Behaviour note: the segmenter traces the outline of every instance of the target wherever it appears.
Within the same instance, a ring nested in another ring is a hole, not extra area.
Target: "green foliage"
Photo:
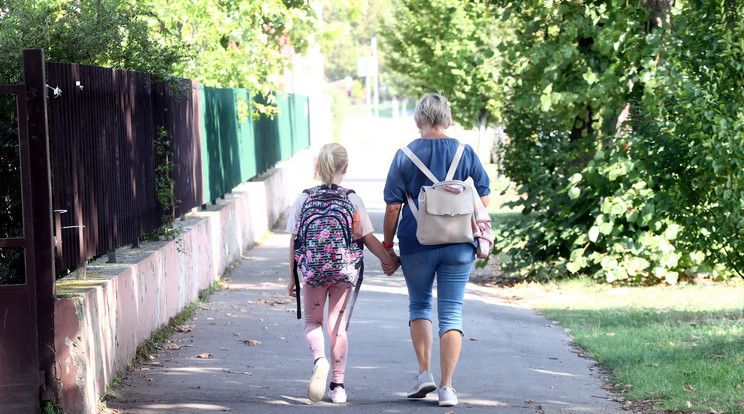
[[[651,13],[638,2],[607,0],[588,3],[576,1],[553,4],[548,0],[508,4],[504,15],[515,28],[514,41],[499,45],[504,55],[503,84],[510,97],[504,111],[510,143],[504,150],[504,172],[520,185],[525,196],[516,203],[532,221],[520,222],[501,232],[500,246],[513,259],[505,265],[519,274],[535,278],[558,278],[586,274],[609,282],[670,283],[702,273],[723,278],[744,264],[738,232],[743,223],[744,191],[738,177],[744,162],[741,138],[744,115],[741,104],[742,66],[739,62],[742,14],[730,4],[693,1],[674,10],[671,27],[651,28]],[[630,120],[623,124],[623,110],[629,110]]]
[[[143,237],[147,239],[158,239],[162,236],[168,239],[174,238],[179,234],[179,230],[174,225],[174,215],[175,209],[181,202],[175,198],[174,187],[175,181],[171,176],[175,166],[172,160],[172,154],[170,142],[170,138],[167,131],[161,126],[154,141],[154,147],[157,163],[155,170],[155,183],[156,199],[163,212],[161,227]]]
[[[677,242],[680,226],[655,209],[657,194],[653,180],[630,159],[624,142],[618,142],[597,150],[582,172],[573,174],[563,188],[550,193],[541,185],[532,185],[530,189],[537,187],[537,191],[530,191],[526,200],[515,202],[511,205],[523,205],[531,220],[519,222],[503,231],[501,240],[508,240],[505,250],[513,260],[506,265],[516,273],[536,279],[546,278],[553,279],[579,274],[589,274],[596,278],[611,282],[625,280],[637,283],[654,283],[661,281],[673,284],[681,277],[707,270],[699,252],[679,249]],[[539,198],[533,195],[541,191],[544,195]]]
[[[63,414],[63,410],[58,405],[51,401],[46,401],[41,405],[40,410],[40,414]]]
[[[512,139],[504,154],[504,172],[520,185],[527,196],[518,202],[533,221],[508,228],[502,237],[510,242],[505,250],[513,260],[508,265],[521,274],[535,278],[557,278],[583,273],[610,281],[630,279],[639,283],[647,278],[675,281],[680,270],[682,255],[677,252],[673,241],[677,226],[654,209],[654,183],[628,154],[626,137],[615,129],[619,114],[630,98],[633,84],[640,83],[638,71],[650,50],[644,30],[645,11],[637,5],[628,7],[624,1],[568,2],[550,8],[540,0],[507,7],[515,29],[515,38],[500,45],[504,55],[504,86],[510,91],[510,105],[505,107],[506,132]]]
[[[401,0],[394,7],[391,18],[386,23],[381,32],[383,49],[386,53],[386,67],[398,74],[400,84],[396,85],[404,94],[417,97],[429,92],[441,92],[452,102],[453,120],[467,128],[486,125],[493,114],[498,114],[499,91],[495,78],[498,71],[499,53],[495,48],[501,28],[491,8],[485,1],[462,2],[453,0]]]
[[[21,182],[19,154],[18,127],[14,96],[0,96],[0,175],[2,179],[0,183],[0,238],[23,237],[23,230],[21,194]],[[25,266],[23,248],[0,248],[0,284],[21,283],[25,282]]]
[[[25,48],[43,48],[47,59],[51,61],[92,65],[147,72],[163,78],[171,74],[174,66],[183,59],[183,52],[178,45],[163,45],[151,37],[150,21],[158,19],[144,2],[131,0],[3,0],[0,6],[4,14],[0,28],[0,84],[22,81],[22,68],[21,51]]]
[[[323,9],[323,18],[327,25],[323,31],[320,40],[322,50],[324,57],[324,68],[326,77],[330,80],[339,80],[348,77],[357,78],[358,57],[371,56],[371,38],[377,36],[377,28],[388,8],[389,0],[374,0],[368,1],[354,0],[341,2],[334,1],[325,3]]]
[[[280,88],[284,70],[288,68],[292,53],[303,53],[308,49],[310,37],[319,26],[314,13],[308,2],[296,0],[217,1],[213,0],[194,0],[180,3],[175,8],[171,0],[148,0],[160,18],[152,22],[156,29],[153,34],[161,43],[185,47],[189,57],[175,68],[174,75],[198,81],[207,86],[230,88],[247,88],[251,93],[269,96],[270,92]]]
[[[633,154],[647,171],[655,177],[660,190],[659,204],[669,216],[684,226],[685,230],[681,235],[690,250],[697,250],[709,261],[721,264],[742,274],[744,267],[744,240],[741,236],[744,226],[744,111],[744,64],[744,6],[739,2],[714,2],[694,0],[679,6],[670,37],[659,40],[665,52],[655,70],[649,69],[645,96],[635,102],[646,114],[633,122],[635,128]]]

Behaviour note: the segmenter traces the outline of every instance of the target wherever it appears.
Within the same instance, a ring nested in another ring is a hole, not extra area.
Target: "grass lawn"
[[[509,294],[521,298],[545,316],[567,328],[575,343],[610,370],[615,391],[623,394],[627,400],[648,402],[654,409],[687,412],[722,413],[744,413],[744,284],[739,279],[728,284],[695,284],[655,287],[615,287],[588,280],[571,280],[548,285],[524,284],[509,289]]]
[[[744,282],[738,279],[726,284],[718,283],[682,284],[675,286],[643,287],[612,286],[587,279],[562,281],[549,284],[522,283],[504,290],[506,295],[518,298],[549,319],[556,321],[566,328],[578,346],[610,371],[612,390],[622,394],[624,400],[642,402],[658,411],[717,414],[724,413],[744,413]],[[508,179],[496,179],[494,166],[486,165],[492,180],[492,195],[488,209],[495,227],[514,220],[527,220],[519,211],[504,207],[503,203],[517,198],[512,185],[504,195],[499,194],[508,186]]]
[[[489,197],[489,204],[487,208],[492,220],[492,224],[494,227],[502,225],[506,222],[514,220],[521,220],[523,216],[520,209],[505,206],[504,204],[518,199],[515,186],[506,178],[502,176],[498,177],[496,164],[483,164],[491,180],[490,186],[492,191]],[[500,193],[505,192],[505,194]]]

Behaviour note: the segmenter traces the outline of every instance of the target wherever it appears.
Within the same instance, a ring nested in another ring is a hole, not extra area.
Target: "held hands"
[[[393,261],[393,264],[387,264],[384,262],[382,262],[382,268],[384,272],[388,277],[395,273],[400,266],[400,260],[393,248],[387,248],[385,250]]]

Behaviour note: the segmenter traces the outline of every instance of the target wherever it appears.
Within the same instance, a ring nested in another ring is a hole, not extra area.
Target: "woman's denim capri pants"
[[[437,292],[437,305],[439,325],[438,333],[440,337],[446,332],[453,329],[463,332],[462,321],[462,310],[465,288],[470,276],[475,257],[474,245],[467,243],[462,243],[406,254],[401,254],[400,259],[409,294],[409,322],[418,319],[426,319],[431,321],[431,314],[433,303],[433,285],[436,276]]]

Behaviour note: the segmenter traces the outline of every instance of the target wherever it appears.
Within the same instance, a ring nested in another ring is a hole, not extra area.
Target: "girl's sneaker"
[[[312,376],[309,383],[308,390],[308,397],[313,402],[319,402],[323,397],[326,386],[326,380],[330,367],[326,358],[319,358],[315,363]]]
[[[328,396],[334,404],[335,403],[346,403],[347,399],[347,395],[344,388],[339,386],[338,386],[332,390],[328,390]]]

